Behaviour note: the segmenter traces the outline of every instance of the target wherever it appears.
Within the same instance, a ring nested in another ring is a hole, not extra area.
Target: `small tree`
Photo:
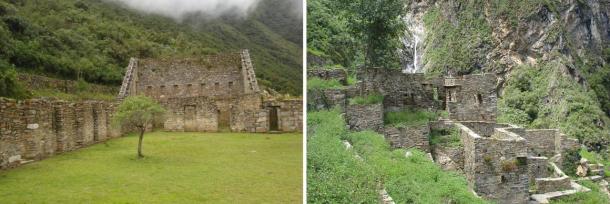
[[[139,136],[138,149],[138,156],[139,158],[143,157],[142,150],[142,146],[143,136],[145,131],[148,126],[153,124],[161,119],[163,114],[165,111],[159,104],[150,98],[143,96],[132,96],[125,98],[119,107],[114,118],[114,122],[119,124],[122,127],[134,127],[140,132]]]

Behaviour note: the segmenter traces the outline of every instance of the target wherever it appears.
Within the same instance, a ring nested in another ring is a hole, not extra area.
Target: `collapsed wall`
[[[69,102],[54,100],[35,99],[20,101],[4,98],[0,98],[0,144],[0,169],[14,167],[33,160],[38,160],[86,146],[120,136],[122,130],[111,127],[109,119],[114,111],[116,104],[108,102],[96,101]]]

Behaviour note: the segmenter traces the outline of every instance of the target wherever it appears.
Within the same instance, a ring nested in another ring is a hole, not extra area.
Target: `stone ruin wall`
[[[423,124],[419,125],[413,125],[402,127],[395,127],[387,126],[383,128],[383,133],[385,137],[386,141],[389,141],[391,147],[396,148],[406,148],[404,149],[412,148],[416,148],[422,151],[429,153],[430,149],[429,137],[428,136],[430,132],[430,128],[428,124]]]
[[[71,102],[35,99],[22,101],[0,98],[0,154],[0,169],[15,167],[26,161],[43,159],[57,154],[73,150],[120,136],[123,131],[111,127],[109,118],[111,118],[117,104],[98,101]]]
[[[189,97],[187,98],[172,98],[161,101],[161,104],[167,111],[165,116],[166,118],[163,124],[164,129],[170,131],[196,131],[201,132],[218,131],[218,111],[213,101],[205,97]]]
[[[360,94],[366,94],[376,92],[381,93],[384,97],[383,105],[386,110],[391,111],[399,110],[405,108],[440,109],[440,97],[443,91],[439,86],[437,79],[426,79],[425,75],[421,73],[409,74],[404,74],[398,69],[391,69],[369,68],[358,73],[359,77],[363,81],[359,84]]]
[[[268,109],[272,107],[278,107],[278,125],[280,131],[294,132],[298,132],[302,131],[303,117],[303,109],[302,100],[298,99],[290,99],[286,100],[277,100],[265,101],[265,107]]]
[[[341,89],[326,89],[322,90],[309,90],[307,95],[308,101],[307,100],[309,110],[314,110],[329,109],[339,105],[343,111],[347,103],[347,100],[345,90]]]
[[[494,74],[474,74],[472,75],[465,75],[458,78],[446,78],[444,83],[445,87],[445,95],[446,109],[449,113],[449,118],[459,121],[496,121],[497,107],[497,94],[495,90],[497,80]]]
[[[172,60],[163,59],[159,60],[155,59],[142,59],[138,61],[138,65],[135,71],[137,76],[135,80],[136,94],[142,94],[156,99],[163,98],[204,96],[215,97],[233,97],[244,93],[244,82],[239,52],[230,54],[214,55],[206,56],[201,59],[194,59]]]
[[[341,84],[345,85],[349,84],[347,82],[348,75],[347,77],[347,71],[344,69],[309,69],[311,70],[307,70],[307,74],[308,78],[316,77],[325,80],[330,80],[334,79],[338,80]]]
[[[73,80],[64,80],[35,75],[19,73],[18,76],[18,80],[23,84],[24,84],[26,89],[31,90],[40,90],[44,89],[57,90],[67,93],[78,93],[78,82]],[[103,93],[111,95],[115,95],[118,91],[118,87],[100,85],[96,84],[88,84],[88,91],[98,93]]]
[[[384,110],[382,104],[368,104],[366,105],[348,105],[346,109],[346,119],[350,129],[356,131],[371,130],[379,132],[381,131],[384,125],[383,116]]]
[[[525,203],[528,199],[529,179],[527,161],[527,150],[526,141],[513,132],[498,127],[490,137],[481,136],[466,126],[460,124],[456,124],[460,131],[461,139],[464,145],[464,172],[471,188],[472,188],[480,195],[486,198],[498,201],[502,203]]]

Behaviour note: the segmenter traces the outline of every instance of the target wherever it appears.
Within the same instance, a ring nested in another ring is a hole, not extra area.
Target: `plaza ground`
[[[302,203],[302,133],[274,134],[231,133],[194,133],[154,132],[145,134],[143,149],[144,159],[136,159],[137,138],[136,134],[119,138],[29,164],[13,169],[0,172],[0,203],[204,203]]]

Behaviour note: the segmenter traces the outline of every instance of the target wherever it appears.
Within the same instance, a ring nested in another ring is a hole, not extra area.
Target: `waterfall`
[[[402,52],[402,59],[404,67],[403,72],[406,73],[414,73],[423,72],[423,67],[421,64],[421,59],[423,54],[422,49],[425,36],[424,26],[421,17],[422,14],[409,14],[405,16],[404,20],[407,26],[408,33],[401,39],[404,46],[404,50]],[[409,51],[412,51],[412,54],[409,54]]]

